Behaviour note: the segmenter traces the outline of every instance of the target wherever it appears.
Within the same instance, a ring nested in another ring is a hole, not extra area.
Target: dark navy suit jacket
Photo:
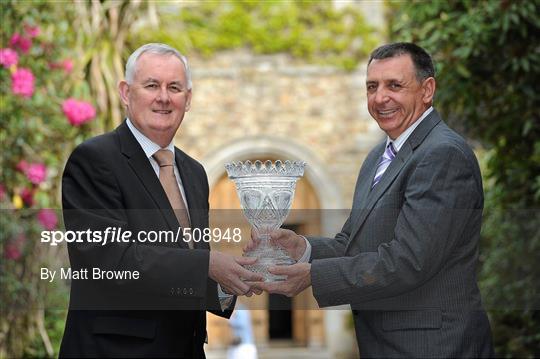
[[[219,315],[229,317],[231,312],[221,312],[217,292],[217,284],[208,278],[209,248],[207,243],[196,243],[195,249],[190,250],[185,242],[139,242],[133,237],[129,243],[69,243],[68,247],[71,266],[73,270],[96,267],[105,270],[137,270],[140,274],[140,280],[72,280],[70,306],[60,352],[60,357],[144,357],[199,357],[204,356],[203,345],[206,335],[206,309],[212,309]],[[124,122],[114,131],[91,139],[78,146],[71,155],[65,168],[62,184],[62,200],[66,230],[83,230],[104,231],[108,227],[131,231],[135,235],[141,231],[160,230],[176,231],[179,225],[164,191],[142,148]],[[209,191],[206,173],[200,164],[175,147],[175,158],[187,198],[192,228],[208,228]]]

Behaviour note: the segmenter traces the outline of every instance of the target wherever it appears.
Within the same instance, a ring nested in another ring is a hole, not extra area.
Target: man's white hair
[[[163,55],[173,55],[179,59],[180,59],[184,66],[186,79],[187,83],[186,85],[188,90],[191,90],[192,88],[191,74],[187,58],[184,56],[177,50],[168,45],[159,43],[149,43],[140,47],[131,54],[126,62],[125,73],[126,82],[129,84],[132,84],[135,75],[136,65],[138,59],[142,54],[146,52],[154,54]]]

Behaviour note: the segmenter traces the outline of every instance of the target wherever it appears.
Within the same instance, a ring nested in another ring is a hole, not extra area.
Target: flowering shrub
[[[68,120],[71,124],[75,126],[79,126],[93,119],[96,114],[95,110],[92,105],[86,102],[82,101],[78,101],[72,98],[69,98],[63,102],[62,109]]]
[[[55,21],[60,6],[46,3],[14,2],[3,4],[0,19],[2,26],[0,49],[0,94],[1,98],[0,115],[2,126],[0,134],[1,169],[0,176],[0,300],[2,311],[0,318],[0,357],[53,356],[46,331],[36,328],[40,308],[46,308],[51,287],[39,280],[39,268],[66,259],[65,254],[40,244],[39,240],[41,230],[61,229],[59,206],[60,179],[66,158],[72,148],[91,134],[91,126],[97,115],[88,95],[89,89],[82,72],[84,66],[71,59],[79,58],[73,52],[75,37],[58,27]],[[30,333],[41,333],[36,346],[36,335]],[[66,298],[65,287],[60,297]]]
[[[32,73],[29,69],[24,68],[20,68],[16,70],[11,74],[12,87],[11,87],[13,94],[20,95],[24,97],[31,97],[34,92],[34,77]]]
[[[6,49],[0,49],[0,64],[4,66],[2,67],[8,68],[13,65],[17,65],[18,61],[18,56],[17,52],[9,48],[4,48]]]
[[[66,73],[70,73],[73,69],[73,61],[69,59],[64,59],[61,64],[61,68],[63,68]]]
[[[26,187],[22,189],[20,193],[20,197],[24,206],[28,207],[32,207],[35,203],[34,199],[35,189]]]
[[[46,177],[46,166],[42,163],[32,163],[28,164],[22,160],[18,166],[24,173],[29,181],[34,184],[38,185],[44,181]]]
[[[31,36],[34,34],[39,33],[39,29],[37,32],[35,31],[32,32],[32,35],[29,33],[27,34],[29,37],[22,36],[18,33],[13,34],[9,42],[10,46],[19,50],[25,54],[29,52],[29,51],[32,46],[32,41],[30,37]]]
[[[49,209],[41,209],[38,213],[37,218],[42,227],[47,230],[52,230],[56,228],[58,221],[56,214],[53,210]]]
[[[73,147],[74,140],[80,139],[80,135],[90,132],[80,127],[96,118],[96,111],[90,102],[77,99],[71,94],[80,93],[85,84],[78,84],[67,77],[74,70],[74,62],[64,54],[60,46],[56,46],[51,40],[54,36],[51,32],[44,34],[38,24],[23,23],[20,30],[2,36],[9,36],[8,47],[0,49],[0,78],[3,83],[10,82],[10,87],[2,86],[2,98],[6,100],[1,109],[2,118],[6,120],[6,131],[1,136],[3,149],[2,168],[6,170],[1,175],[0,180],[2,192],[3,209],[18,209],[35,207],[57,207],[57,199],[51,191],[57,189],[59,176],[66,152],[63,148],[66,144]],[[51,60],[64,56],[62,61],[56,63]],[[51,165],[56,167],[49,171]],[[71,84],[65,87],[66,82]],[[37,196],[40,200],[36,203]]]

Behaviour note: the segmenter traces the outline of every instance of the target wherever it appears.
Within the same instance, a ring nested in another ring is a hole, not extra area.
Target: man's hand
[[[296,261],[300,259],[304,253],[306,249],[306,243],[303,237],[298,235],[294,232],[290,230],[284,229],[277,229],[270,234],[272,244],[279,246],[286,250],[289,255]],[[254,249],[259,245],[260,241],[256,236],[255,232],[253,230],[251,234],[251,239],[248,243],[244,248],[244,252],[250,251]]]
[[[246,297],[250,297],[254,294],[258,295],[262,294],[263,291],[260,289],[253,286],[250,286],[250,287],[249,291],[245,294]],[[233,290],[224,287],[220,285],[222,290],[225,294],[234,295]],[[252,285],[249,283],[248,283],[248,285]]]
[[[295,296],[311,285],[311,263],[298,263],[293,265],[278,266],[270,267],[269,272],[276,275],[286,275],[287,277],[286,281],[274,282],[263,282],[251,283],[253,288],[257,288],[272,293],[281,294],[290,297]]]
[[[229,294],[251,296],[253,293],[258,294],[262,293],[260,289],[255,289],[252,291],[249,285],[243,282],[246,281],[258,282],[264,280],[264,278],[261,274],[254,273],[242,267],[244,265],[254,264],[258,258],[236,257],[216,251],[210,251],[209,268],[209,274],[210,278],[219,283],[224,291]]]

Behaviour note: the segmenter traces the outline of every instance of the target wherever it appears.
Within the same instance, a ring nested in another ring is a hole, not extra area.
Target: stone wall
[[[300,147],[317,159],[315,162],[322,166],[339,191],[343,208],[350,208],[358,170],[368,152],[384,135],[367,111],[365,93],[365,64],[360,65],[355,73],[334,68],[306,64],[283,54],[267,56],[255,55],[243,50],[221,53],[210,59],[192,58],[193,86],[192,109],[187,113],[176,139],[176,144],[204,164],[239,140],[263,138],[275,139],[277,154],[280,147],[290,145]],[[231,161],[248,158],[230,158]],[[210,178],[211,183],[217,179]]]

